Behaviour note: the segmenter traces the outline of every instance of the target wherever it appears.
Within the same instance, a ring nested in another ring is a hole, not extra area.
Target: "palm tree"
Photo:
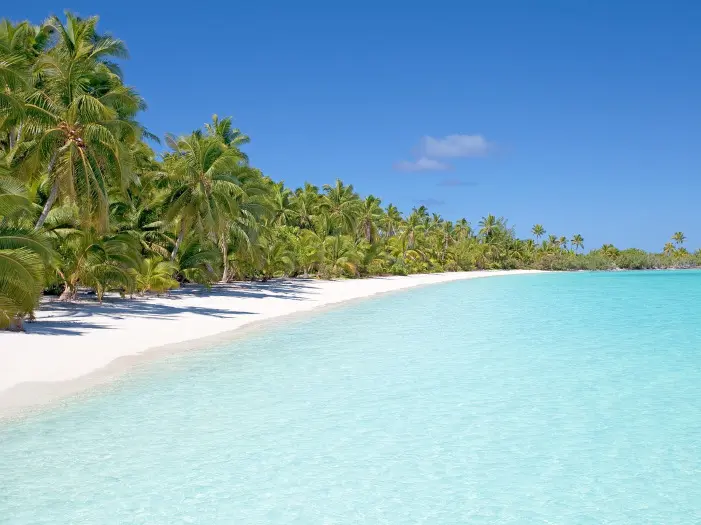
[[[359,199],[357,195],[354,191],[352,185],[344,185],[340,179],[337,179],[334,186],[324,185],[323,189],[325,193],[320,203],[321,209],[327,214],[332,226],[345,233],[350,233],[355,231],[361,208]]]
[[[415,209],[404,222],[403,229],[401,236],[406,242],[406,249],[409,250],[414,249],[416,242],[416,237],[417,233],[424,231],[425,227],[422,215],[420,211]]]
[[[266,281],[274,277],[285,275],[289,275],[294,269],[294,254],[288,244],[283,239],[275,235],[262,237],[260,241],[261,256],[261,269],[263,280]]]
[[[220,274],[218,265],[221,260],[221,255],[217,246],[210,240],[204,239],[199,236],[189,236],[183,243],[177,255],[177,260],[178,276],[188,282],[204,284],[209,284],[216,281]]]
[[[546,230],[544,228],[541,224],[535,224],[532,228],[531,233],[535,236],[536,240],[536,242],[539,242],[541,238],[542,237],[546,234]]]
[[[227,147],[218,137],[207,137],[197,131],[188,136],[176,139],[168,135],[167,142],[174,151],[166,156],[164,164],[166,171],[163,176],[167,178],[168,193],[165,199],[166,210],[165,219],[167,223],[177,223],[178,232],[169,260],[174,261],[186,232],[192,228],[202,236],[209,232],[219,230],[228,217],[236,214],[236,197],[242,194],[241,180],[236,176],[246,173],[247,169],[238,151]]]
[[[331,276],[339,276],[343,274],[356,275],[358,271],[358,265],[362,256],[357,246],[351,237],[346,235],[337,235],[333,236],[328,236],[324,242],[325,265]]]
[[[400,228],[402,221],[402,215],[398,208],[392,204],[389,204],[386,209],[382,221],[382,227],[387,238],[390,238],[394,236]]]
[[[295,218],[296,213],[292,206],[291,201],[293,194],[290,189],[286,188],[282,182],[272,184],[269,194],[269,207],[271,216],[270,220],[270,224],[278,226],[282,226],[292,224]]]
[[[413,208],[412,212],[417,216],[423,225],[424,229],[428,228],[430,220],[428,209],[425,205],[421,205],[417,208]]]
[[[669,242],[665,244],[663,249],[663,253],[668,256],[672,256],[676,254],[676,249],[674,245],[670,242]]]
[[[266,202],[257,200],[255,195],[251,195],[250,189],[244,184],[241,194],[231,199],[231,205],[217,232],[218,246],[222,254],[222,271],[221,283],[228,283],[231,277],[231,263],[242,253],[251,252],[253,245],[257,240],[262,218],[268,211],[265,206]]]
[[[606,256],[610,258],[613,258],[617,256],[620,252],[613,244],[604,244],[601,248],[601,252]]]
[[[227,147],[234,148],[240,151],[240,147],[250,142],[250,137],[242,132],[237,128],[233,128],[231,116],[220,119],[215,113],[212,117],[212,123],[205,124],[205,129],[210,136],[218,137]],[[247,156],[241,152],[240,155],[247,160]]]
[[[75,299],[79,285],[89,286],[95,290],[99,301],[103,299],[104,293],[110,289],[118,289],[125,293],[131,293],[135,286],[137,273],[141,263],[139,245],[134,238],[126,234],[103,235],[94,229],[82,229],[73,231],[64,237],[59,250],[62,259],[56,270],[64,283],[64,290],[61,296],[62,301]]]
[[[309,229],[313,229],[318,214],[320,197],[317,187],[310,183],[306,182],[303,188],[298,188],[295,193],[294,198],[292,203],[296,217],[297,222],[300,228]]]
[[[456,222],[455,228],[457,236],[459,240],[464,240],[468,238],[472,235],[472,229],[470,223],[464,218],[462,218]]]
[[[22,319],[27,315],[31,316],[38,303],[44,284],[45,269],[54,256],[47,238],[40,233],[28,230],[22,226],[27,217],[31,217],[32,205],[23,188],[17,181],[4,177],[0,177],[0,330],[12,326],[21,330]]]
[[[359,228],[368,243],[374,242],[375,237],[377,230],[377,224],[379,223],[383,216],[380,199],[379,199],[370,194],[362,203],[359,219]]]
[[[324,244],[317,234],[311,230],[302,230],[297,238],[296,255],[296,259],[300,266],[304,277],[308,277],[310,272],[316,267],[322,263],[324,259]]]
[[[21,328],[21,321],[24,316],[32,314],[38,303],[41,292],[44,286],[44,276],[45,266],[40,253],[36,252],[35,245],[42,243],[32,232],[2,228],[0,232],[0,329],[4,329],[16,324],[16,328]]]
[[[107,216],[108,186],[124,187],[132,178],[128,145],[139,139],[143,132],[133,120],[134,115],[146,106],[134,90],[123,85],[116,66],[110,59],[126,57],[126,49],[121,41],[110,37],[97,35],[97,16],[82,20],[67,12],[65,25],[56,17],[49,18],[45,25],[56,35],[57,43],[37,59],[35,77],[41,79],[39,87],[29,92],[24,102],[26,146],[21,155],[13,156],[12,161],[26,165],[27,170],[37,169],[45,172],[50,189],[35,228],[40,228],[57,199],[62,196],[69,200],[77,198],[86,217],[95,217],[104,228]]]
[[[16,25],[4,18],[0,23],[0,149],[8,153],[15,148],[19,141],[24,117],[24,100],[32,84],[31,71],[37,58],[47,45],[49,32],[46,27],[34,27],[28,22],[21,22]],[[6,134],[3,138],[2,132]]]
[[[142,294],[150,292],[162,293],[171,289],[177,288],[179,284],[172,276],[176,269],[174,264],[157,257],[144,259],[136,272],[136,289]]]
[[[440,262],[445,264],[448,253],[449,247],[454,241],[454,236],[455,234],[452,222],[448,221],[442,221],[438,224],[437,228],[440,245]]]
[[[677,246],[680,247],[682,246],[686,239],[685,235],[681,232],[676,232],[672,237],[672,239]]]
[[[560,236],[558,240],[558,246],[559,246],[566,250],[567,246],[567,241],[568,243],[566,236]]]
[[[487,216],[482,218],[479,222],[480,229],[479,233],[483,238],[488,239],[493,235],[493,233],[498,226],[498,220],[494,215],[490,214]]]
[[[571,244],[575,249],[575,251],[577,251],[582,248],[583,248],[583,244],[584,240],[581,234],[576,234],[572,237]]]

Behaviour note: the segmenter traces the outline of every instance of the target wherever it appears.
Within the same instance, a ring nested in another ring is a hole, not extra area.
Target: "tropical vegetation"
[[[483,269],[537,268],[550,270],[636,268],[697,265],[701,257],[684,249],[685,235],[677,231],[659,255],[604,245],[585,254],[583,235],[561,236],[549,234],[541,223],[532,227],[532,239],[519,239],[505,218],[489,214],[473,225],[466,219],[450,221],[420,205],[406,213],[373,195],[361,197],[351,184],[338,180],[319,187],[309,183],[295,189],[273,180],[252,165],[242,148],[250,138],[232,125],[232,119],[215,116],[203,127],[183,136],[166,136],[161,143],[137,119],[147,106],[136,89],[126,84],[117,61],[127,58],[126,46],[119,39],[98,33],[98,17],[80,18],[68,12],[63,19],[53,15],[41,24],[0,22],[0,327],[20,326],[23,318],[31,318],[42,293],[55,294],[66,300],[75,300],[80,289],[91,290],[100,301],[108,291],[124,295],[164,293],[184,283],[211,283],[299,276],[329,278]]]

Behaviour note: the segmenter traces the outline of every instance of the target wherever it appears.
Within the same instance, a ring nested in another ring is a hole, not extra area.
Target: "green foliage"
[[[656,268],[659,262],[653,255],[638,249],[626,249],[617,254],[615,261],[617,267],[623,269],[638,270]]]
[[[136,271],[136,290],[142,294],[148,292],[163,293],[171,289],[177,288],[180,284],[173,277],[177,267],[171,262],[163,260],[157,257],[143,259]]]
[[[32,314],[38,303],[40,295],[45,283],[45,269],[53,260],[54,254],[45,233],[28,230],[23,224],[31,218],[32,205],[23,189],[9,180],[0,178],[0,328],[6,328],[12,325],[19,327],[24,316]]]

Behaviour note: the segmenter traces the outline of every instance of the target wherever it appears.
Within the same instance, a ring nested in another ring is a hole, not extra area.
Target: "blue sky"
[[[295,186],[307,181],[320,185],[341,177],[364,195],[372,193],[406,211],[423,201],[450,220],[464,216],[474,223],[488,213],[506,216],[522,236],[538,221],[555,235],[583,234],[587,249],[606,243],[659,250],[675,230],[685,231],[690,249],[701,247],[701,222],[698,203],[701,184],[701,2],[522,1],[401,3],[359,1],[339,6],[334,2],[233,2],[189,4],[121,1],[105,7],[96,2],[73,2],[68,6],[36,0],[6,4],[1,15],[36,22],[67,7],[82,15],[100,14],[100,29],[125,39],[132,56],[124,65],[127,83],[135,86],[150,105],[142,120],[153,133],[184,133],[202,125],[214,113],[234,116],[236,124],[253,138],[247,150],[254,164],[272,177]]]

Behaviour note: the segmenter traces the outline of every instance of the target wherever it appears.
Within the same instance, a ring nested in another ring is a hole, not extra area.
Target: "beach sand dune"
[[[102,305],[91,299],[68,303],[46,300],[38,312],[36,323],[25,323],[26,333],[0,332],[0,417],[27,407],[45,403],[80,391],[118,375],[139,359],[154,357],[168,345],[191,348],[213,343],[213,336],[232,337],[236,330],[252,323],[303,312],[347,301],[418,286],[466,279],[532,272],[528,271],[476,271],[450,273],[328,281],[308,279],[290,279],[265,282],[242,282],[211,287],[187,286],[160,297],[137,297],[130,299],[107,297]]]

